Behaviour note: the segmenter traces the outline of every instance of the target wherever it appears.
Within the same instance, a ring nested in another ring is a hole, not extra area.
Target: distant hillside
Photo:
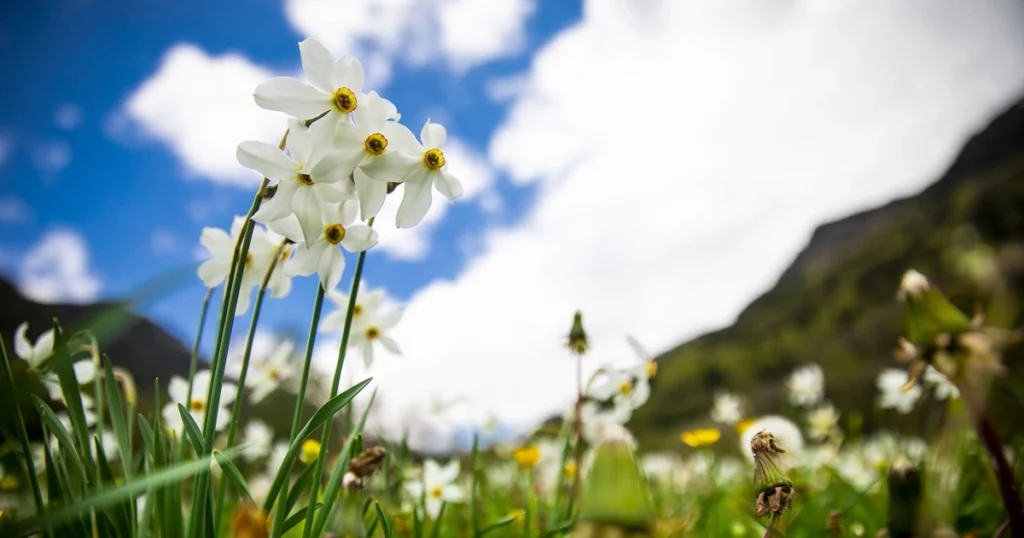
[[[707,420],[715,388],[726,388],[749,397],[749,415],[785,412],[785,394],[780,381],[796,366],[815,361],[825,370],[827,395],[843,410],[855,409],[864,414],[866,428],[878,423],[871,409],[875,398],[874,378],[882,367],[896,366],[891,353],[902,328],[902,311],[895,297],[901,274],[913,267],[930,276],[958,305],[970,311],[977,304],[984,305],[992,325],[1024,327],[1022,304],[1024,297],[1024,104],[1022,100],[992,121],[990,125],[970,139],[946,174],[920,194],[819,227],[808,244],[772,289],[751,303],[731,326],[691,340],[659,357],[660,368],[650,402],[637,412],[631,424],[645,448],[678,447],[678,432]],[[1024,371],[1020,345],[1007,357],[1018,380]],[[1024,418],[1005,418],[1000,426],[1024,426]],[[919,417],[902,420],[909,426]]]

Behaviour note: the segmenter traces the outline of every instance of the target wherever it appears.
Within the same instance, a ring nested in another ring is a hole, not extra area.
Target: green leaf
[[[183,428],[192,445],[193,449],[197,455],[201,455],[205,454],[203,446],[203,439],[201,431],[189,412],[181,403],[177,404],[179,413],[183,422]]]
[[[214,457],[224,473],[230,480],[238,491],[244,495],[246,499],[251,500],[251,494],[248,486],[245,480],[233,462],[232,462],[220,452],[215,450],[213,453]]]
[[[304,440],[318,427],[331,418],[344,407],[364,388],[369,384],[372,378],[368,378],[354,386],[325,403],[309,420],[292,441],[272,484],[263,508],[265,512],[269,513],[279,493],[284,486],[293,463]]]
[[[79,384],[73,369],[65,335],[61,329],[56,319],[53,320],[54,344],[53,355],[49,362],[57,375],[73,429],[78,439],[80,456],[87,460],[91,459],[91,445],[89,439],[89,431],[86,423]]]
[[[300,509],[286,519],[282,529],[281,534],[285,534],[304,520],[308,509],[308,506]],[[314,506],[314,510],[318,510],[322,508],[322,503],[316,503]]]
[[[130,502],[125,502],[113,507],[106,514],[109,518],[109,522],[116,531],[118,535],[128,538],[132,536],[131,524],[133,511]],[[107,460],[106,455],[99,437],[93,437],[94,445],[96,450],[100,481],[110,484],[115,483],[115,478]]]
[[[313,466],[310,465],[305,467],[293,484],[286,499],[285,509],[284,513],[290,513],[300,497],[306,492],[313,473]]]
[[[81,478],[86,484],[88,481],[88,476],[82,460],[78,452],[78,448],[71,438],[70,434],[50,407],[41,399],[35,395],[31,396],[39,411],[42,419],[46,425],[54,434],[60,446],[64,449]]]
[[[124,407],[114,374],[112,364],[105,354],[102,359],[105,390],[113,432],[116,439],[120,458],[122,462],[126,478],[130,478],[132,473],[132,457]]]
[[[155,459],[156,452],[154,432],[143,415],[139,414],[138,417],[140,434],[143,440],[143,447],[146,453],[153,455]],[[154,465],[158,464],[154,459]]]
[[[0,337],[0,362],[2,360],[5,388],[0,390],[8,399],[7,405],[9,409],[14,409],[15,423],[18,441],[20,442],[22,451],[25,457],[25,463],[37,511],[42,512],[44,508],[44,503],[38,477],[38,473],[31,455],[31,448],[23,416],[7,351],[2,337]]]
[[[490,532],[494,531],[511,524],[524,516],[522,515],[517,515],[515,516],[508,516],[494,522],[480,530],[477,536],[483,536]]]
[[[101,488],[82,501],[60,508],[42,516],[37,515],[24,521],[21,526],[24,531],[37,531],[41,528],[50,529],[57,525],[88,513],[94,510],[100,511],[124,501],[131,500],[150,488],[173,484],[208,469],[213,458],[204,457],[151,473],[145,476],[112,488]]]
[[[390,523],[388,519],[385,515],[381,507],[379,502],[375,502],[375,510],[376,510],[378,519],[381,523],[382,529],[385,535],[385,538],[391,538],[393,534],[393,530]]]

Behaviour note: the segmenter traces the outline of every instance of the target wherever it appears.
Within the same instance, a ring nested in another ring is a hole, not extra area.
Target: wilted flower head
[[[790,508],[795,494],[792,482],[779,466],[776,460],[777,456],[785,452],[779,445],[773,434],[766,430],[760,430],[750,440],[750,450],[754,459],[754,488],[757,494],[757,498],[755,508],[757,517],[775,516],[780,515],[786,508]]]

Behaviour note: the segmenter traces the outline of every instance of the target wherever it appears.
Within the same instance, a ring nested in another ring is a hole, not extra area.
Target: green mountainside
[[[630,425],[644,448],[680,448],[678,432],[707,423],[715,389],[723,388],[747,397],[747,416],[788,413],[784,380],[794,368],[809,362],[817,362],[825,372],[826,394],[848,418],[859,412],[867,429],[877,426],[882,415],[872,409],[876,398],[875,378],[882,367],[899,367],[891,355],[902,329],[902,309],[895,296],[902,273],[912,267],[929,276],[957,305],[969,312],[982,305],[990,325],[1024,328],[1024,112],[1024,101],[1017,102],[969,140],[945,175],[918,195],[818,227],[809,243],[771,289],[749,305],[731,326],[699,337],[662,354],[650,401],[636,412]],[[992,391],[993,406],[1017,387],[1024,373],[1024,346],[1015,346],[1005,357],[1012,374]],[[1024,428],[1024,417],[998,416],[1000,429]],[[895,425],[911,428],[921,423],[923,410],[895,420]],[[892,415],[885,415],[888,424],[894,424]]]

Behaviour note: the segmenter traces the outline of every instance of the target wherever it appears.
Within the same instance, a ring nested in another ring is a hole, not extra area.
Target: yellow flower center
[[[245,261],[244,268],[247,269],[251,268],[253,261],[253,255],[251,252],[247,252]]]
[[[190,411],[198,413],[198,412],[202,412],[205,408],[205,402],[199,399],[194,399],[191,400],[189,405]]]
[[[656,376],[658,369],[657,363],[654,361],[648,361],[646,366],[647,372],[648,377],[652,377]]]
[[[525,518],[525,511],[521,509],[512,509],[506,514],[506,518],[511,518],[518,524],[522,523]]]
[[[336,89],[333,95],[333,103],[336,110],[341,113],[349,113],[354,111],[357,106],[357,101],[356,96],[347,86]]]
[[[363,310],[363,306],[360,303],[356,303],[353,310],[353,316],[360,316]]]
[[[346,234],[345,228],[339,223],[327,225],[324,232],[324,237],[331,245],[338,245],[344,238]]]
[[[429,496],[433,498],[438,499],[442,498],[443,492],[443,488],[440,486],[433,486],[429,492]]]
[[[437,170],[444,166],[446,162],[444,155],[439,149],[435,148],[426,151],[423,155],[423,162],[426,167],[432,170]]]
[[[571,480],[575,478],[577,470],[576,464],[572,461],[567,461],[563,469],[563,473],[565,477]]]
[[[705,428],[683,432],[680,437],[682,441],[689,446],[696,448],[710,445],[720,440],[721,434],[719,430],[712,428]]]
[[[308,464],[313,462],[318,458],[321,446],[320,442],[313,439],[307,439],[302,443],[299,457],[301,461]]]
[[[300,182],[303,185],[308,186],[312,186],[314,183],[309,174],[300,173],[296,175],[296,180]]]
[[[541,454],[539,449],[537,446],[530,445],[516,448],[512,454],[513,458],[522,469],[528,470],[533,468],[539,461]]]
[[[268,371],[267,376],[274,381],[280,381],[281,377],[281,373],[277,368],[273,368]]]
[[[367,328],[365,332],[365,336],[367,340],[373,340],[377,339],[380,335],[380,329],[374,326],[370,326],[372,327]]]
[[[379,155],[384,152],[388,144],[388,140],[380,133],[374,133],[365,138],[364,145],[366,151],[372,155]]]
[[[633,386],[631,381],[625,381],[620,385],[619,390],[622,395],[627,395],[631,394],[633,390]]]

